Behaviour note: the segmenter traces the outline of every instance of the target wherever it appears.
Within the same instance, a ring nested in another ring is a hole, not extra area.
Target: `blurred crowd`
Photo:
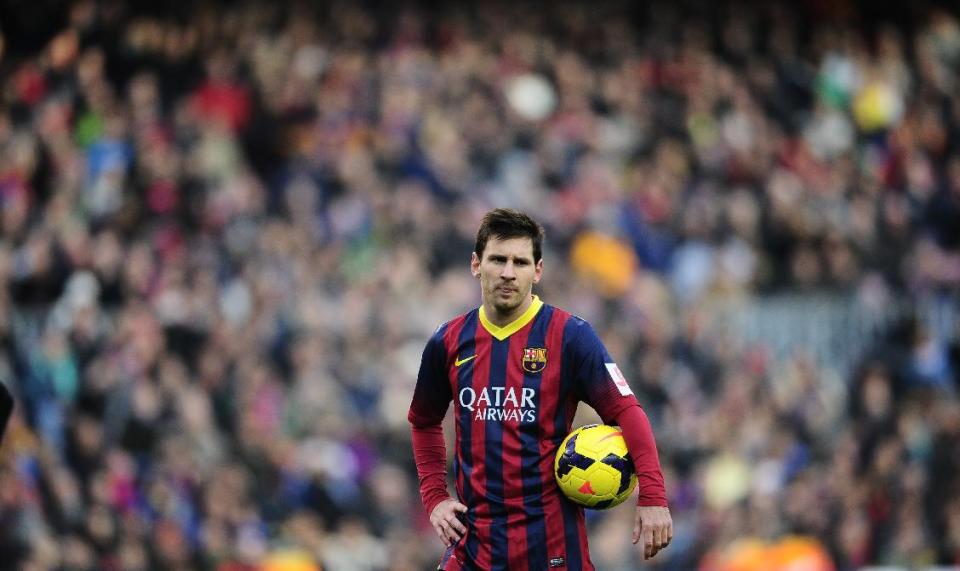
[[[947,9],[917,8],[898,21],[866,20],[857,3],[509,3],[214,2],[149,4],[79,0],[48,16],[49,3],[17,3],[0,43],[0,379],[14,391],[19,405],[0,452],[0,567],[28,570],[265,569],[282,558],[289,569],[412,571],[434,568],[442,548],[420,507],[406,417],[423,343],[439,324],[480,301],[467,266],[479,217],[494,205],[525,209],[548,229],[541,297],[592,321],[655,424],[677,532],[674,542],[650,566],[694,570],[705,554],[743,536],[772,541],[794,533],[819,540],[841,570],[869,565],[960,564],[960,338],[940,338],[908,315],[878,340],[853,373],[819,365],[803,354],[775,360],[762,344],[746,344],[711,320],[711,304],[781,293],[843,295],[869,306],[934,295],[957,300],[960,270],[960,19]],[[589,515],[593,560],[602,571],[638,566],[629,507]],[[25,41],[23,30],[49,31]]]

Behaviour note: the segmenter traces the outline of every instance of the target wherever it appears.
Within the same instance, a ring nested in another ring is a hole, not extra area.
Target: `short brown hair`
[[[482,259],[483,252],[488,241],[492,237],[502,240],[517,238],[530,238],[533,245],[534,264],[542,259],[542,244],[544,237],[544,230],[542,226],[528,215],[517,210],[504,208],[497,208],[486,213],[477,232],[474,251],[478,257]]]

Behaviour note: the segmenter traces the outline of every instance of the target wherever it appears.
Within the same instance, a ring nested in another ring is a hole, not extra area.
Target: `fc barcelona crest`
[[[546,348],[538,347],[528,347],[523,350],[522,367],[524,371],[531,373],[539,373],[544,369],[547,361],[547,352]]]

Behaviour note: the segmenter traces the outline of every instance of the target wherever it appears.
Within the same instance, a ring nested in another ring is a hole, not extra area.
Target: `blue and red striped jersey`
[[[582,509],[563,498],[554,478],[553,463],[558,446],[570,430],[579,401],[591,405],[608,424],[625,408],[639,405],[595,331],[586,321],[534,298],[532,305],[520,318],[505,327],[497,327],[486,319],[481,306],[442,325],[427,342],[408,418],[415,428],[439,426],[453,400],[456,436],[453,470],[457,495],[468,508],[464,518],[469,532],[447,550],[440,569],[591,570]]]

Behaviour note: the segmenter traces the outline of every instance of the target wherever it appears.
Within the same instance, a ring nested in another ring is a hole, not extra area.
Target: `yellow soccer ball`
[[[619,427],[591,424],[572,431],[562,442],[555,458],[555,476],[560,489],[568,499],[587,508],[596,509],[606,509],[620,504],[630,496],[637,484],[634,465]]]

